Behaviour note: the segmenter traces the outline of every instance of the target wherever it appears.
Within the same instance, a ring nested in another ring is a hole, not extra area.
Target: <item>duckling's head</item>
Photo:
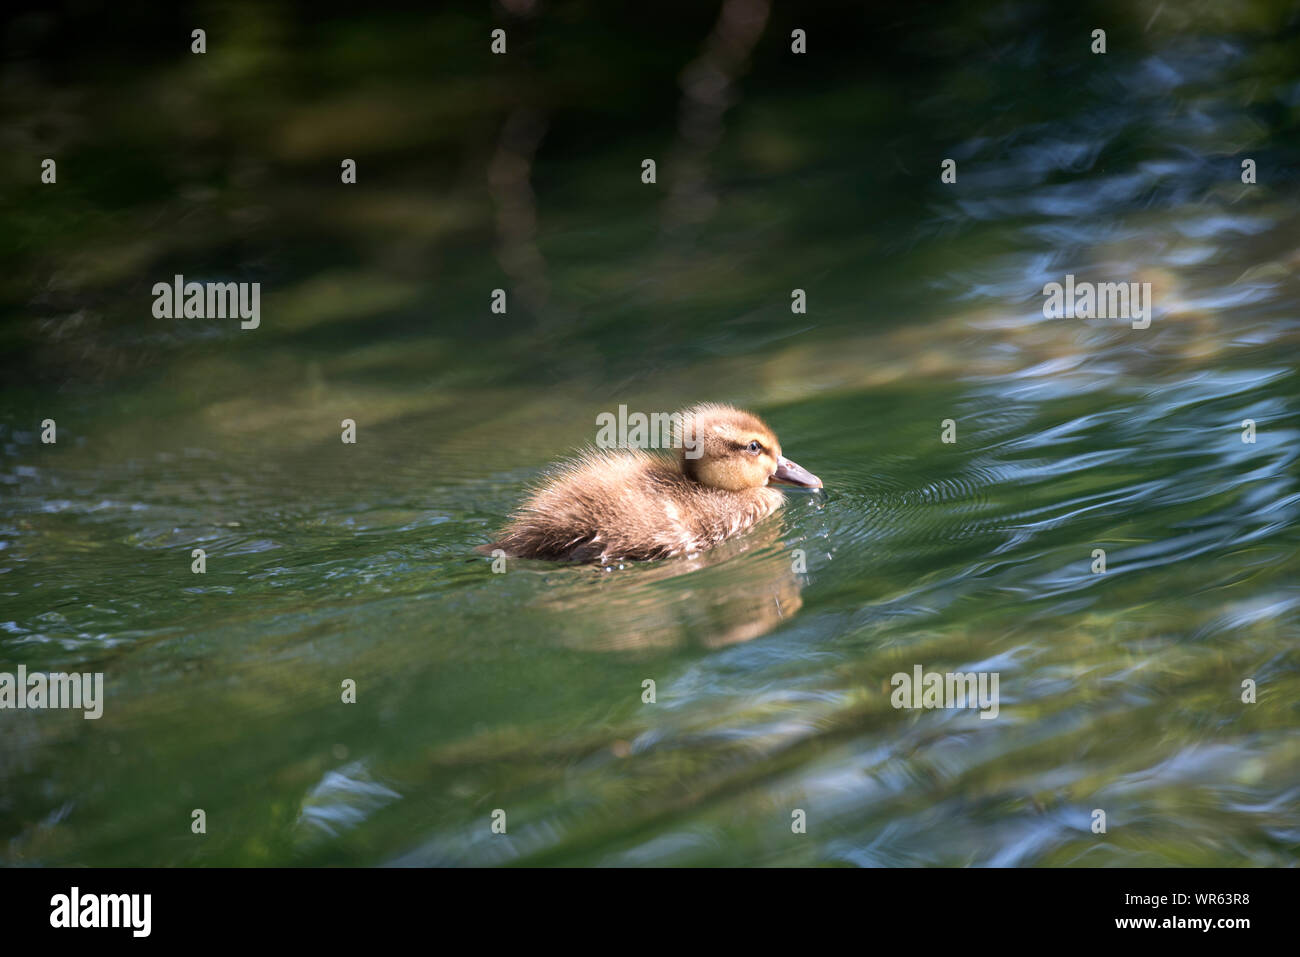
[[[734,407],[710,403],[696,406],[680,414],[679,452],[683,471],[687,476],[707,486],[732,491],[761,487],[776,482],[821,489],[822,481],[814,475],[783,456],[780,444],[774,432],[757,416]]]

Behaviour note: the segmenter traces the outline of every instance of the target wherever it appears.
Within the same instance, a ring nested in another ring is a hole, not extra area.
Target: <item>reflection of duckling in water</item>
[[[539,589],[532,602],[534,608],[554,616],[555,628],[566,645],[586,651],[616,652],[694,646],[717,648],[752,640],[790,621],[802,610],[804,577],[794,571],[790,546],[781,537],[788,531],[780,521],[770,521],[698,555],[652,564],[633,564],[619,574],[584,573],[577,567],[548,572],[550,582],[564,581],[568,587]]]
[[[637,450],[591,451],[555,468],[539,489],[518,509],[496,543],[488,548],[500,548],[512,557],[603,562],[658,559],[703,551],[751,527],[783,505],[783,498],[770,481],[821,489],[821,479],[783,457],[776,435],[758,417],[727,405],[702,404],[682,413],[676,461]]]

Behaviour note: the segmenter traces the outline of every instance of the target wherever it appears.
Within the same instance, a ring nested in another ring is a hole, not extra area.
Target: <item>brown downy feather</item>
[[[585,450],[576,459],[551,468],[489,549],[502,548],[510,557],[601,562],[659,559],[703,551],[752,526],[782,506],[783,495],[766,483],[778,475],[778,469],[790,466],[820,487],[820,481],[782,458],[775,434],[755,416],[727,406],[703,405],[683,412],[683,420],[701,443],[699,458],[686,457],[684,447],[675,459],[636,450]]]

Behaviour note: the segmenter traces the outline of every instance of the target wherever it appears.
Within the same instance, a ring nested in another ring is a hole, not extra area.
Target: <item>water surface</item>
[[[711,9],[654,22],[544,13],[518,22],[519,56],[500,68],[478,56],[485,11],[301,22],[280,6],[216,7],[229,39],[202,59],[163,52],[150,29],[134,62],[58,60],[48,47],[60,27],[31,15],[7,38],[6,136],[29,156],[59,151],[58,191],[26,186],[6,198],[5,384],[0,414],[0,667],[104,672],[105,716],[23,711],[0,715],[0,861],[12,865],[1292,865],[1300,842],[1297,284],[1298,24],[1285,3],[1106,10],[1112,49],[1101,59],[1085,52],[1093,18],[1033,4],[988,4],[950,15],[817,13],[810,22],[823,54],[793,66],[786,42],[795,12],[769,11],[722,108],[680,76],[710,56]],[[547,464],[592,441],[601,411],[670,411],[700,400],[733,401],[765,416],[791,456],[826,482],[747,535],[698,557],[612,569],[513,561],[502,575],[477,553]],[[150,286],[179,272],[193,279],[263,282],[263,325],[152,319]],[[1000,716],[892,708],[890,676],[914,667],[1000,674]],[[1065,278],[1152,283],[1151,326],[1044,317],[1042,288]],[[339,157],[358,157],[358,186],[338,185]],[[661,157],[659,184],[639,182],[641,157]],[[958,159],[958,183],[939,183],[940,158]],[[488,311],[496,287],[510,291],[507,316]],[[808,314],[790,313],[791,289],[808,291]],[[43,418],[58,421],[57,445],[39,442]],[[1240,182],[1245,156],[1258,161],[1258,184]],[[357,444],[340,442],[342,419],[357,421]],[[207,834],[191,834],[192,809],[206,810]],[[1258,682],[1258,703],[1242,704],[1242,680]]]

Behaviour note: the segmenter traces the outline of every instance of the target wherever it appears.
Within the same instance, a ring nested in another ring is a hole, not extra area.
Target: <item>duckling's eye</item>
[[[758,441],[755,440],[750,442],[746,450],[753,454],[756,454],[761,451],[761,447]]]

